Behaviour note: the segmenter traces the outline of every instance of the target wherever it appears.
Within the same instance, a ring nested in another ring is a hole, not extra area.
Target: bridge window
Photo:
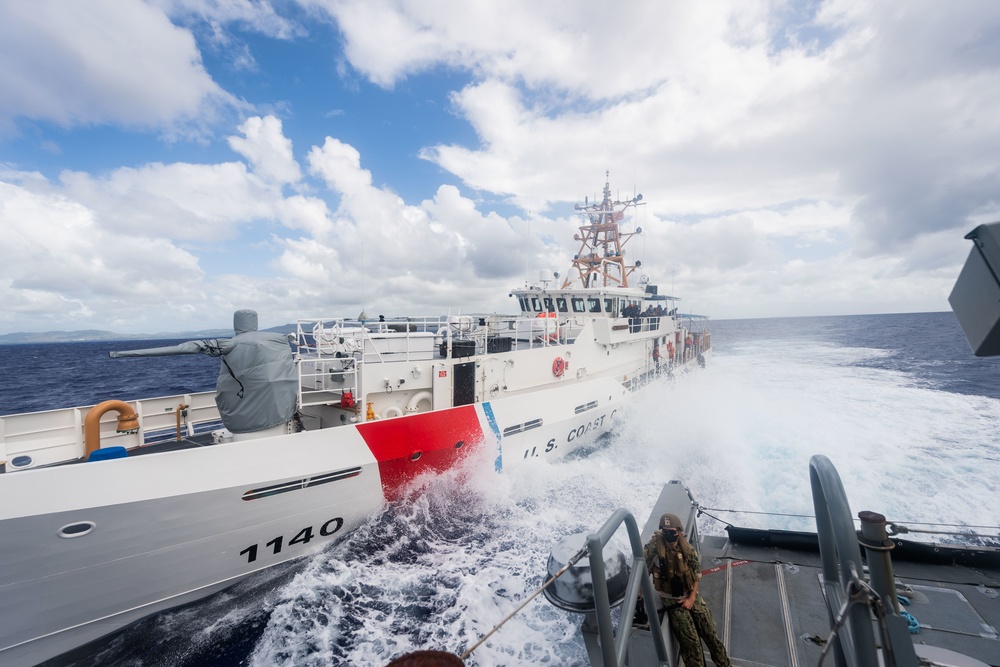
[[[568,306],[567,301],[565,297],[556,297],[556,304],[559,312],[564,313],[568,313]]]
[[[580,297],[574,297],[572,300],[572,304],[573,312],[580,313],[586,312],[584,301],[584,299]]]
[[[524,312],[528,312],[530,309],[530,305],[528,299],[525,297],[520,297],[519,299],[521,311]]]
[[[544,300],[545,312],[555,312],[555,309],[552,297],[545,297]]]
[[[540,301],[537,297],[532,297],[531,300],[532,307],[532,311],[537,312],[542,312],[542,309]]]
[[[589,306],[589,313],[601,313],[601,306],[600,299],[595,297],[588,298]]]
[[[609,314],[614,314],[614,300],[610,298],[605,298],[604,303],[605,308],[605,312]]]

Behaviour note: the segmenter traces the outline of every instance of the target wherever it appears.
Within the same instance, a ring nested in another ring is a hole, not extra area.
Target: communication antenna
[[[529,210],[526,222],[527,227],[525,237],[525,260],[524,279],[526,286],[528,282],[528,274],[530,251],[530,243],[531,233],[530,231],[532,214]]]
[[[365,309],[366,303],[365,296],[364,277],[365,273],[364,260],[364,244],[362,240],[361,245],[361,286],[362,306],[362,310],[358,317],[358,320],[363,323],[368,319]]]
[[[632,236],[642,233],[641,226],[630,232],[623,232],[619,224],[624,219],[627,209],[643,205],[641,193],[627,201],[613,200],[609,180],[605,181],[602,202],[592,204],[586,199],[583,205],[576,204],[573,209],[583,217],[579,234],[574,235],[574,240],[580,243],[580,249],[574,257],[570,273],[562,284],[562,288],[568,288],[577,278],[584,287],[589,287],[597,280],[606,287],[614,285],[628,287],[628,276],[641,267],[642,261],[638,258],[633,265],[627,264],[622,249]],[[605,176],[609,178],[607,170]]]

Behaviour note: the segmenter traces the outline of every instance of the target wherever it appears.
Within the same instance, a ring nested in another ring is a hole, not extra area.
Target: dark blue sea
[[[734,524],[802,530],[813,528],[810,520],[786,515],[811,513],[807,459],[817,452],[829,456],[840,471],[853,511],[877,510],[893,521],[985,526],[1000,525],[1000,360],[973,357],[952,313],[911,314],[718,321],[712,324],[714,356],[706,369],[652,387],[639,396],[609,443],[585,457],[535,467],[517,475],[495,475],[490,462],[416,488],[390,511],[317,557],[259,576],[194,605],[160,614],[52,664],[148,667],[381,665],[408,651],[429,647],[461,654],[541,585],[550,547],[567,534],[592,530],[622,506],[644,522],[663,482],[681,478],[697,500]],[[0,346],[0,414],[211,389],[218,371],[218,360],[199,356],[109,360],[108,350],[171,344],[177,341]],[[540,596],[473,653],[466,665],[587,665],[576,617],[552,607]],[[705,533],[719,533],[723,528],[703,516]]]
[[[871,357],[850,362],[859,366],[905,373],[917,384],[942,391],[1000,398],[1000,359],[974,358],[952,312],[936,313],[732,320],[714,321],[712,327],[716,355],[755,341],[798,341],[879,351]],[[175,345],[183,340],[158,340],[0,345],[0,376],[6,379],[0,386],[0,415],[92,404],[115,398],[124,400],[210,390],[215,386],[219,361],[200,355],[130,359],[109,359],[108,351]]]
[[[4,378],[0,388],[0,415],[91,405],[110,399],[129,400],[212,390],[219,371],[219,360],[201,355],[115,359],[109,357],[109,351],[170,346],[183,341],[177,340],[114,341],[0,345],[0,377]]]

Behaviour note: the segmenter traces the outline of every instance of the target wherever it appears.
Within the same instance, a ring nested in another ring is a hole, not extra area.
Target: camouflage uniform
[[[705,641],[713,661],[717,667],[731,667],[727,652],[717,634],[710,610],[700,594],[696,594],[695,603],[691,610],[684,609],[680,602],[688,596],[701,576],[700,559],[697,553],[688,543],[681,532],[676,541],[671,544],[664,539],[662,532],[657,531],[644,549],[645,561],[668,614],[672,631],[679,643],[681,656],[686,667],[704,667],[704,658],[701,640]],[[666,514],[660,525],[666,521]]]

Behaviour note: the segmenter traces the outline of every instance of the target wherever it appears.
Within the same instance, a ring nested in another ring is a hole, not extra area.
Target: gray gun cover
[[[257,331],[257,314],[249,309],[234,313],[234,337],[230,339],[212,339],[189,341],[173,346],[113,352],[109,353],[112,358],[163,356],[187,354],[204,354],[215,357],[223,357],[216,388],[216,401],[223,423],[228,430],[234,433],[246,433],[263,430],[288,422],[295,415],[298,379],[287,335]]]

